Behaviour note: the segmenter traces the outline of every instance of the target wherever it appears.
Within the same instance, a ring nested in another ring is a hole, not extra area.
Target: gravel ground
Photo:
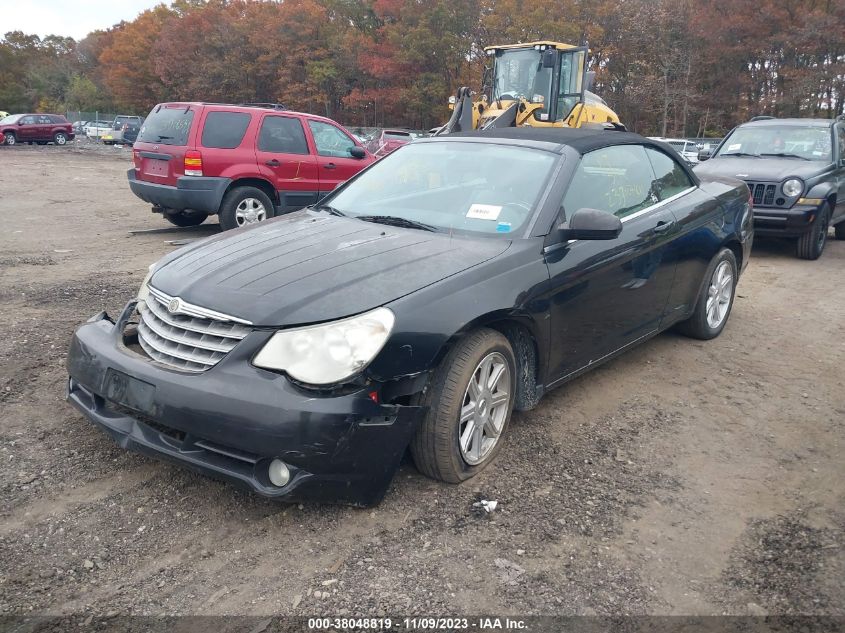
[[[90,615],[279,614],[600,614],[810,614],[845,615],[843,422],[845,418],[845,285],[845,242],[832,242],[817,263],[794,259],[789,243],[759,243],[740,286],[732,318],[720,339],[703,343],[667,333],[548,395],[533,412],[515,415],[501,458],[477,478],[457,487],[427,480],[406,460],[381,506],[366,510],[332,506],[276,504],[172,466],[122,451],[64,402],[65,354],[72,329],[102,308],[116,314],[136,290],[149,264],[174,248],[168,241],[201,237],[218,231],[216,225],[131,235],[127,231],[168,226],[130,193],[124,179],[131,152],[81,141],[69,147],[0,147],[0,615],[61,614],[83,624]],[[491,515],[472,507],[480,498],[499,501]]]

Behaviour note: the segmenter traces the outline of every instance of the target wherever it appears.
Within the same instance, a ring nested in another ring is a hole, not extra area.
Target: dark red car
[[[128,171],[129,187],[141,199],[152,204],[154,210],[179,227],[201,224],[209,215],[218,214],[221,228],[230,229],[265,220],[286,212],[311,205],[376,160],[350,133],[331,119],[287,110],[270,104],[250,105],[230,105],[182,102],[158,104],[145,120],[133,148],[134,167]]]
[[[71,123],[62,115],[50,114],[14,114],[0,120],[0,134],[4,135],[6,145],[13,145],[23,142],[43,144],[51,142],[61,146],[75,138]]]

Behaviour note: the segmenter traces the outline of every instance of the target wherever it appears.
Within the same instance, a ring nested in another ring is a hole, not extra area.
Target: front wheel
[[[499,332],[483,327],[465,336],[446,357],[436,371],[421,399],[421,404],[429,408],[409,448],[419,471],[432,478],[457,484],[474,476],[491,462],[501,448],[503,435],[509,422],[514,403],[516,370],[513,350],[508,340]]]
[[[11,146],[16,144],[17,140],[15,134],[8,131],[5,135],[5,142],[6,144]]]
[[[219,212],[220,227],[226,230],[243,227],[257,223],[273,217],[273,205],[269,196],[262,190],[252,186],[235,187],[224,196]]]
[[[679,331],[688,336],[699,339],[708,340],[717,337],[724,328],[730,314],[735,295],[735,291],[738,274],[736,258],[730,249],[723,248],[712,260],[705,274],[705,282],[696,302],[696,306],[690,318],[682,322],[678,326]]]
[[[54,135],[53,140],[56,145],[62,146],[67,143],[67,135],[62,132],[58,132]]]
[[[206,213],[192,213],[184,211],[168,211],[163,214],[165,219],[176,226],[183,227],[190,227],[197,226],[203,223],[208,216]]]
[[[815,260],[820,257],[825,247],[830,219],[830,207],[826,203],[819,212],[810,230],[805,233],[798,239],[796,251],[798,257],[802,259],[811,260]]]

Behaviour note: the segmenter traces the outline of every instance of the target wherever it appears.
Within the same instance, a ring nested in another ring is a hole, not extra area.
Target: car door
[[[320,183],[320,191],[322,196],[335,189],[340,183],[344,182],[359,172],[369,161],[363,158],[355,158],[351,156],[350,149],[358,145],[347,133],[331,123],[309,119],[308,124],[316,152]]]
[[[17,140],[19,141],[33,142],[36,138],[37,120],[35,115],[28,115],[20,119],[18,128],[16,132]]]
[[[836,206],[832,211],[834,220],[845,222],[845,189],[845,123],[839,122],[834,127],[834,153],[836,164],[834,173],[835,183],[834,185],[837,191]]]
[[[256,159],[259,173],[272,183],[278,192],[281,205],[284,211],[299,209],[317,202],[320,186],[316,156],[310,151],[301,119],[296,116],[280,114],[267,114],[263,116],[256,142]]]
[[[602,360],[612,353],[649,336],[658,330],[672,287],[675,264],[667,255],[676,220],[669,206],[660,202],[655,186],[655,176],[642,145],[624,145],[598,149],[583,155],[563,198],[558,224],[583,207],[612,213],[621,219],[622,231],[615,240],[577,240],[546,246],[545,256],[550,275],[549,304],[551,327],[549,358],[549,374],[554,382]]]

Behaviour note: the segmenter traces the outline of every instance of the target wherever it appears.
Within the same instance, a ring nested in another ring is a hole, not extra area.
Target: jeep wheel
[[[811,260],[815,260],[819,258],[823,251],[826,243],[830,217],[830,208],[829,204],[825,204],[819,212],[810,230],[803,234],[797,241],[797,256],[802,259]]]
[[[224,196],[219,213],[219,220],[221,228],[228,230],[254,224],[273,217],[273,205],[268,195],[260,189],[251,186],[235,187]]]
[[[169,211],[163,213],[164,218],[174,225],[181,227],[188,227],[197,226],[203,223],[208,216],[208,214],[199,212],[177,211]]]
[[[514,401],[516,382],[515,360],[510,343],[502,334],[492,329],[482,328],[462,338],[434,373],[420,404],[429,408],[411,443],[410,450],[419,471],[435,479],[457,484],[474,476],[492,461],[501,448],[503,435],[510,419]]]
[[[56,145],[62,146],[67,143],[67,135],[62,132],[58,132],[54,134],[53,140]]]

